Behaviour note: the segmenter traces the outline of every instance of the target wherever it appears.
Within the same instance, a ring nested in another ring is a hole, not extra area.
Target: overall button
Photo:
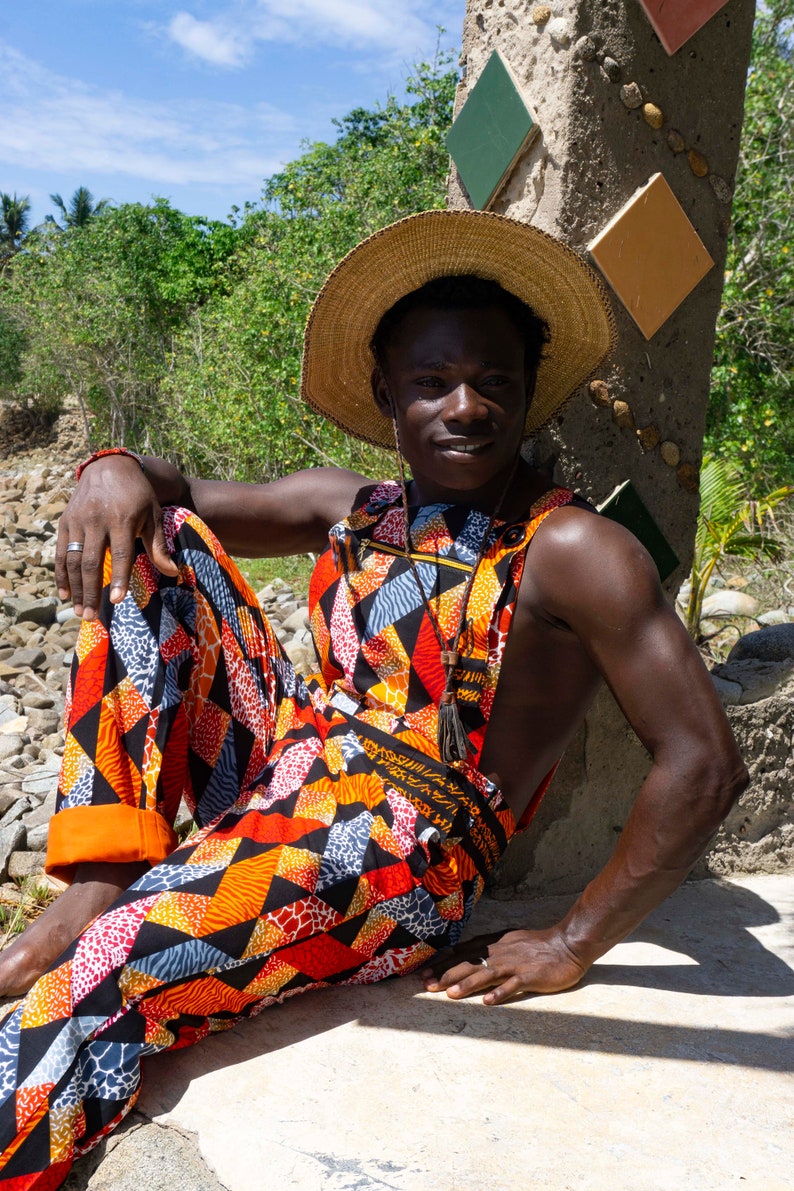
[[[522,525],[516,525],[509,528],[503,535],[503,544],[507,546],[512,546],[517,545],[524,540],[525,532],[525,527]]]

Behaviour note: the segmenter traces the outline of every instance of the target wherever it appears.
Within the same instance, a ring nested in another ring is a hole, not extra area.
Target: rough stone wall
[[[557,477],[597,503],[623,481],[630,478],[682,563],[666,582],[669,591],[677,590],[691,562],[697,506],[697,468],[700,461],[716,320],[720,299],[754,11],[753,0],[731,0],[674,57],[667,56],[636,0],[557,0],[547,8],[527,0],[469,0],[463,33],[458,111],[492,51],[497,48],[507,61],[537,117],[540,133],[520,158],[491,209],[534,223],[582,250],[653,174],[662,171],[716,265],[651,340],[647,342],[617,299],[613,301],[620,344],[601,374],[613,398],[629,403],[637,428],[652,426],[679,447],[683,473],[664,463],[659,448],[644,452],[635,430],[618,426],[609,407],[595,407],[586,390],[575,396],[537,445],[540,456],[557,455]],[[571,746],[534,825],[512,847],[496,879],[499,884],[523,881],[552,892],[580,888],[606,861],[649,762],[608,694],[603,694]],[[627,108],[620,89],[632,83],[662,111],[662,127],[652,129],[640,108]],[[453,165],[449,187],[450,206],[470,205]]]

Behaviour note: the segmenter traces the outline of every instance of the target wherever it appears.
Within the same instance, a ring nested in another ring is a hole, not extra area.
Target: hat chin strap
[[[440,647],[440,660],[445,672],[445,688],[439,700],[437,732],[437,743],[441,761],[453,765],[465,761],[476,751],[464,729],[457,700],[458,669],[461,641],[468,627],[467,609],[477,572],[486,552],[493,528],[515,475],[521,455],[521,439],[507,480],[483,535],[478,552],[463,593],[456,631],[446,642],[436,613],[429,601],[419,576],[413,554],[413,546],[408,510],[407,482],[394,401],[387,385],[386,392],[391,412],[402,497],[405,553],[427,615]]]

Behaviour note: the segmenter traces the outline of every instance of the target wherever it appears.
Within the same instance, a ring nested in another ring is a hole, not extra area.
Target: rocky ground
[[[0,946],[63,887],[43,875],[49,820],[54,810],[58,772],[63,746],[63,715],[65,690],[80,623],[70,605],[62,605],[54,591],[54,563],[57,523],[74,485],[74,466],[88,453],[82,421],[77,411],[67,411],[51,430],[31,422],[22,414],[0,409]],[[278,578],[257,594],[292,662],[305,673],[315,668],[316,656],[308,627],[307,600]]]

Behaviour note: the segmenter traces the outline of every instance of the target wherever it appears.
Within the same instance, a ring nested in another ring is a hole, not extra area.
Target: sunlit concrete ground
[[[372,1188],[405,1191],[526,1191],[598,1188],[685,1191],[794,1189],[792,1045],[794,876],[769,876],[729,882],[698,882],[685,885],[633,937],[598,963],[580,988],[489,1010],[477,1000],[454,1003],[422,991],[415,977],[370,988],[334,990],[297,999],[199,1047],[150,1060],[139,1108],[118,1136],[73,1172],[70,1191],[174,1191],[182,1187],[197,1191],[349,1191]],[[551,922],[566,909],[567,899],[481,903],[473,931]]]

